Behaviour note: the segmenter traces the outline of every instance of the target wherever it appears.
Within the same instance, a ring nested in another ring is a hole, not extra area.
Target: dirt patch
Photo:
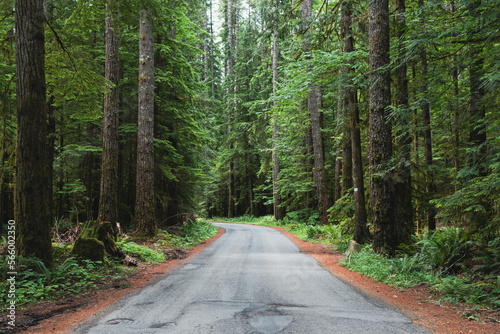
[[[430,292],[429,286],[422,285],[406,289],[397,289],[347,269],[338,263],[345,257],[327,246],[303,241],[291,233],[282,228],[272,227],[285,235],[298,246],[302,253],[306,253],[314,258],[333,275],[357,290],[373,298],[381,300],[410,318],[416,323],[426,327],[434,333],[460,333],[489,334],[500,333],[500,310],[470,310],[471,306],[464,304],[452,305],[443,301],[436,305],[438,297]],[[478,314],[484,322],[472,321],[461,316],[469,314]]]
[[[225,232],[222,228],[216,235],[203,243],[189,250],[170,250],[166,252],[170,260],[164,263],[148,265],[139,264],[132,276],[125,280],[118,283],[116,282],[99,286],[98,290],[91,292],[80,298],[68,298],[47,302],[42,302],[23,310],[16,310],[16,328],[8,327],[6,323],[0,323],[0,330],[5,330],[9,333],[42,333],[61,334],[69,333],[81,323],[121,299],[126,297],[138,289],[154,283],[164,274],[180,265],[184,259],[198,253],[218,238]]]

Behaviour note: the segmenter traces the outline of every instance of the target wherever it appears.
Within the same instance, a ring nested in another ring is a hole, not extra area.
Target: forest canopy
[[[449,226],[463,228],[472,239],[486,243],[500,236],[500,39],[499,0],[397,1],[310,1],[228,0],[218,1],[28,0],[26,10],[15,0],[3,0],[0,5],[0,139],[1,163],[0,188],[2,232],[11,218],[20,222],[20,243],[40,238],[40,247],[50,247],[50,228],[90,221],[120,223],[122,228],[152,235],[156,229],[178,224],[192,217],[274,216],[276,220],[296,220],[310,224],[345,224],[353,237],[361,243],[372,242],[376,252],[393,255],[404,244],[411,244],[413,235]],[[20,18],[33,17],[33,30]],[[31,40],[36,41],[39,52],[28,49]],[[28,256],[34,251],[18,246]]]

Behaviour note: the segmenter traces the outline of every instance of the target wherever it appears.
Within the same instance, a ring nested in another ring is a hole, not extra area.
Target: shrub
[[[417,242],[417,246],[421,248],[420,252],[421,256],[420,259],[434,270],[439,272],[439,275],[456,271],[460,264],[466,257],[473,244],[468,238],[464,230],[457,227],[445,228],[442,230],[431,233],[421,240]]]
[[[488,243],[487,247],[478,251],[478,256],[473,259],[481,264],[474,265],[473,271],[479,271],[485,273],[485,274],[494,276],[500,274],[500,237],[498,237]],[[497,277],[500,279],[500,276]]]

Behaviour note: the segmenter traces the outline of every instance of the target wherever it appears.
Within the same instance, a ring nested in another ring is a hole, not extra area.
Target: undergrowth
[[[26,305],[46,300],[54,300],[68,296],[77,297],[86,293],[91,290],[98,289],[101,284],[119,281],[127,278],[134,270],[124,266],[119,260],[106,258],[104,262],[99,261],[95,262],[88,260],[79,260],[70,256],[72,247],[71,243],[53,243],[53,263],[49,268],[40,260],[36,258],[29,258],[17,257],[16,294],[15,299],[17,307],[22,307]],[[164,248],[179,248],[188,249],[208,239],[217,233],[218,229],[209,223],[200,221],[190,221],[176,229],[176,233],[170,233],[161,229],[155,239],[148,241],[145,245],[141,245],[131,238],[125,236],[117,242],[125,254],[130,255],[144,262],[160,262],[165,261],[166,257],[162,250]],[[5,254],[0,254],[0,303],[6,305],[11,299],[7,299],[9,286],[7,282],[8,262]],[[0,249],[4,247],[5,239],[0,244]],[[0,312],[5,313],[5,309]]]
[[[27,304],[70,296],[74,297],[83,294],[89,290],[98,288],[98,285],[109,281],[118,280],[126,276],[129,270],[113,262],[109,261],[104,262],[98,261],[82,260],[78,261],[73,257],[66,257],[67,253],[63,250],[68,247],[64,245],[58,245],[54,247],[54,260],[52,266],[48,267],[40,260],[36,258],[28,258],[18,257],[17,262],[17,268],[15,298],[17,307]],[[0,283],[0,300],[4,303],[8,303],[7,296],[8,285],[5,276]],[[0,262],[2,266],[2,276],[7,272],[6,263],[2,255]]]

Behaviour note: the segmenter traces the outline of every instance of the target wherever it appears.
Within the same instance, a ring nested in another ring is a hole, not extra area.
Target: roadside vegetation
[[[76,298],[97,289],[106,284],[111,284],[121,287],[127,287],[126,279],[134,272],[135,268],[125,265],[121,259],[108,256],[102,261],[91,261],[87,259],[79,259],[73,256],[72,251],[74,241],[60,242],[53,242],[53,263],[49,268],[40,259],[33,257],[29,258],[17,257],[16,295],[16,307],[27,307],[31,304],[47,300],[55,300],[66,297]],[[183,254],[183,250],[190,249],[215,235],[218,229],[208,222],[189,220],[187,223],[171,227],[167,230],[160,229],[155,237],[147,240],[124,234],[118,237],[117,244],[125,254],[143,264],[147,265],[167,261]],[[0,303],[7,305],[8,285],[6,281],[7,267],[7,255],[1,250],[5,249],[6,241],[3,237],[0,243],[0,277]],[[77,227],[67,223],[58,233],[66,233],[70,231],[79,233]]]
[[[412,246],[402,247],[396,256],[389,257],[378,254],[373,251],[371,244],[362,245],[361,251],[345,257],[341,264],[349,269],[373,278],[378,281],[400,288],[409,288],[424,284],[430,286],[432,292],[436,294],[436,303],[447,301],[453,304],[460,302],[470,304],[471,313],[465,314],[470,320],[479,320],[473,311],[480,309],[500,309],[500,236],[488,242],[471,238],[464,229],[457,227],[444,227],[431,233],[426,233],[415,236]],[[312,219],[305,221],[298,220],[294,215],[289,215],[279,223],[271,215],[259,218],[243,217],[230,219],[224,218],[214,218],[213,221],[253,224],[257,225],[281,227],[305,241],[326,244],[340,252],[345,252],[353,233],[352,223],[348,220],[344,220],[336,225],[321,225]]]

